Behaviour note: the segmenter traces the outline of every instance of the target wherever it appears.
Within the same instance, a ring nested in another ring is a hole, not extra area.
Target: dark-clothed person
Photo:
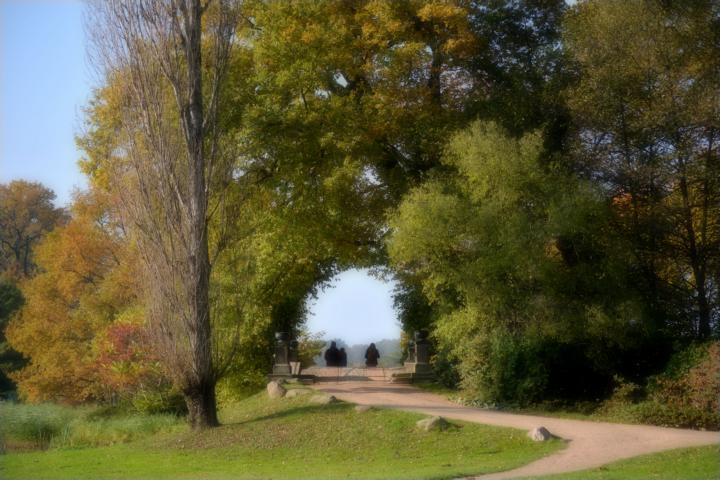
[[[326,362],[326,366],[331,367],[335,367],[340,366],[340,352],[337,347],[335,341],[332,341],[330,347],[325,351],[324,358]]]
[[[347,367],[347,353],[344,347],[339,349],[339,366],[342,367]]]
[[[371,343],[367,350],[365,354],[366,364],[367,367],[376,367],[378,364],[378,359],[380,358],[380,354],[376,347],[374,343]]]

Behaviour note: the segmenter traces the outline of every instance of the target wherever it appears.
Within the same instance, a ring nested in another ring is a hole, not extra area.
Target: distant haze
[[[353,269],[341,273],[333,279],[331,288],[327,288],[319,293],[317,300],[310,300],[309,305],[308,329],[314,333],[323,331],[325,339],[342,339],[347,345],[366,344],[385,339],[398,339],[400,335],[400,326],[392,302],[392,293],[396,282],[384,282],[369,275],[368,271]]]

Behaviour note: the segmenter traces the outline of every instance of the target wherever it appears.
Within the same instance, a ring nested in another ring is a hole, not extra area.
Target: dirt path
[[[465,421],[529,430],[538,426],[544,426],[552,433],[568,441],[568,447],[558,452],[514,470],[480,476],[475,478],[486,480],[504,479],[560,473],[594,468],[620,459],[677,448],[717,444],[720,440],[720,433],[646,426],[616,424],[514,414],[465,407],[453,403],[441,396],[423,391],[410,386],[370,381],[361,382],[318,383],[313,387],[352,403],[405,410]]]

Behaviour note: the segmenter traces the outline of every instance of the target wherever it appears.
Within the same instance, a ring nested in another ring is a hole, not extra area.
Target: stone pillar
[[[275,337],[276,341],[275,346],[273,369],[273,376],[284,375],[291,376],[290,358],[291,354],[290,348],[289,335],[287,332],[276,332]]]
[[[405,373],[410,375],[411,382],[426,381],[432,381],[434,376],[430,362],[430,343],[427,331],[422,330],[414,332],[414,339],[408,342],[408,357],[405,363]]]
[[[427,331],[422,330],[415,332],[415,373],[428,373],[432,371],[430,364],[430,344]]]

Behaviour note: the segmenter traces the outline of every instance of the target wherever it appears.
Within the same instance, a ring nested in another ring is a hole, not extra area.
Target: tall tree
[[[54,206],[55,193],[40,183],[21,180],[16,180],[6,184],[0,184],[0,270],[11,276],[27,277],[33,274],[36,268],[33,258],[33,247],[63,219],[63,210]]]
[[[579,69],[580,81],[568,93],[570,108],[576,124],[577,165],[579,170],[598,181],[615,206],[620,230],[632,241],[637,282],[645,296],[650,316],[662,327],[670,327],[674,333],[705,339],[720,322],[720,293],[717,281],[720,250],[720,125],[720,62],[718,54],[717,33],[720,27],[717,1],[667,2],[656,0],[582,2],[568,18],[565,38],[568,51]]]
[[[96,57],[108,80],[115,80],[123,98],[121,122],[122,149],[115,166],[114,188],[121,193],[127,219],[137,237],[147,281],[147,307],[156,345],[186,400],[191,425],[196,429],[218,425],[215,390],[219,367],[213,353],[209,297],[209,280],[212,267],[208,241],[208,224],[213,213],[223,209],[210,204],[212,193],[223,189],[232,178],[232,156],[224,149],[223,126],[219,119],[220,98],[236,24],[236,2],[224,0],[202,2],[198,0],[114,0],[94,2],[92,10],[91,27],[95,34]]]

